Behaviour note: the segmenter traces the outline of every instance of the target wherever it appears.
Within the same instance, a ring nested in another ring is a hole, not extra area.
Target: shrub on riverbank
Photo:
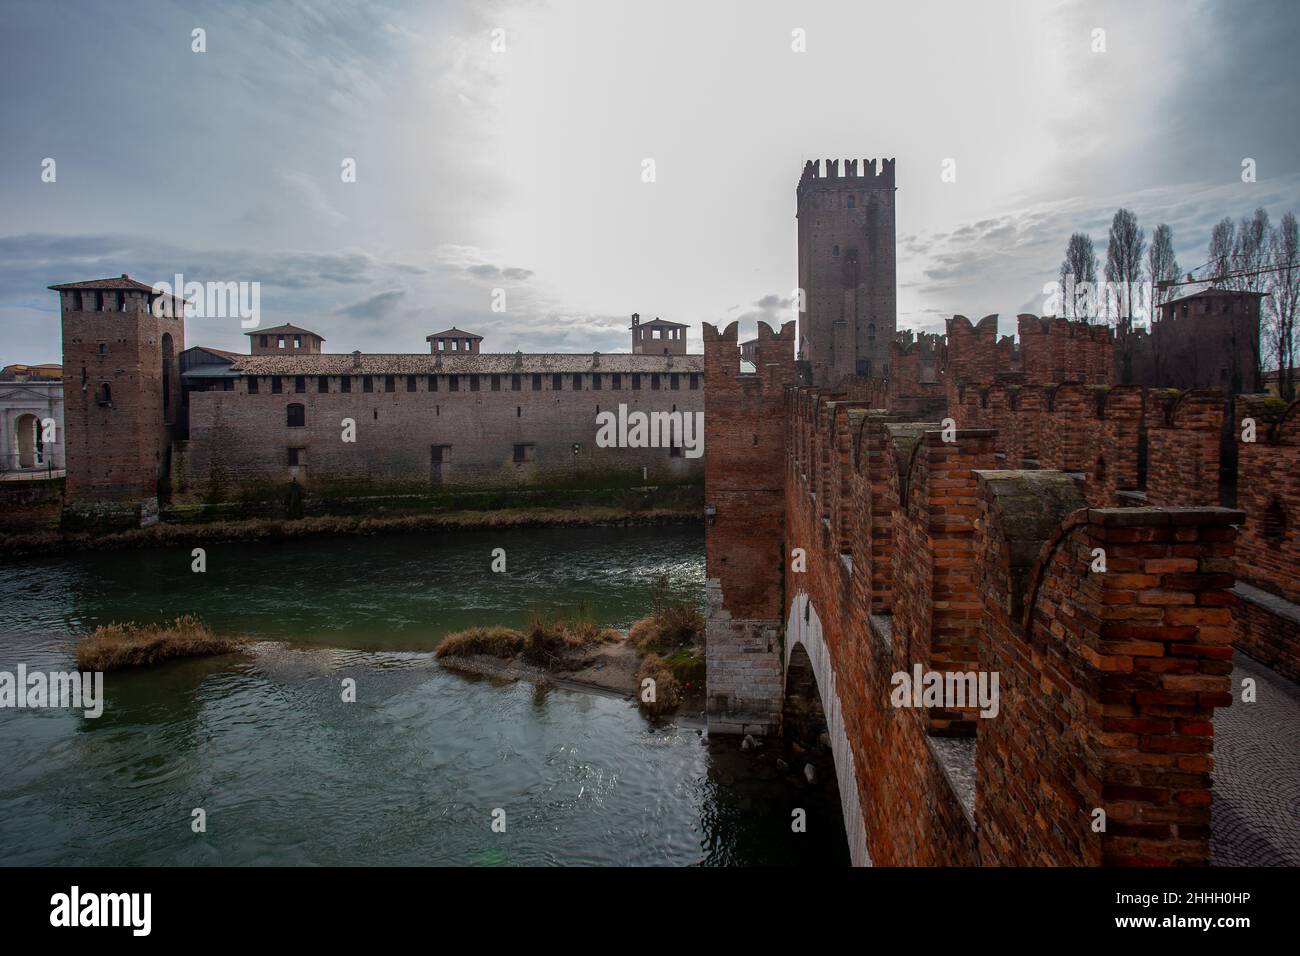
[[[503,658],[513,657],[523,651],[526,641],[525,635],[514,628],[499,627],[474,627],[451,634],[444,638],[435,651],[435,657],[485,655]]]
[[[640,653],[670,653],[680,648],[692,646],[701,642],[704,634],[704,618],[699,609],[685,603],[669,603],[645,617],[635,622],[628,630],[627,643]]]
[[[127,668],[146,666],[170,659],[225,654],[241,650],[246,643],[245,638],[215,635],[199,618],[187,615],[161,624],[116,624],[102,625],[78,644],[76,651],[77,666],[82,670],[104,672]]]
[[[681,688],[671,670],[657,654],[651,653],[644,658],[637,673],[638,699],[641,707],[652,717],[659,717],[677,708],[681,702]],[[648,677],[655,683],[648,688],[644,683]]]
[[[93,549],[97,551],[127,548],[244,541],[287,540],[319,535],[360,535],[458,530],[492,530],[505,529],[659,525],[697,522],[696,510],[666,508],[630,509],[611,506],[591,506],[579,508],[518,508],[489,511],[464,511],[398,515],[308,516],[295,520],[273,519],[216,520],[199,523],[160,523],[149,527],[102,533],[74,531],[56,532],[0,533],[0,560],[36,554]]]
[[[600,644],[617,642],[621,638],[617,631],[596,623],[584,608],[568,614],[534,612],[526,632],[504,627],[474,627],[446,636],[435,651],[435,657],[486,655],[502,658],[510,658],[520,655],[530,663],[545,667],[556,666],[572,653]]]

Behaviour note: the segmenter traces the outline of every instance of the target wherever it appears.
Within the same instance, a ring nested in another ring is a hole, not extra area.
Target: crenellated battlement
[[[851,186],[855,188],[895,188],[896,159],[880,159],[878,167],[876,158],[859,160],[852,159],[826,159],[824,172],[821,160],[806,160],[798,188],[800,194],[805,188],[836,186]]]

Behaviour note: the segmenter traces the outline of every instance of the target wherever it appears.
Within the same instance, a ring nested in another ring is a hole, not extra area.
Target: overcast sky
[[[796,277],[794,189],[805,158],[897,157],[900,327],[941,328],[944,316],[1037,313],[1072,230],[1090,230],[1103,258],[1106,227],[1117,205],[1130,206],[1148,232],[1168,221],[1183,270],[1203,263],[1212,222],[1265,206],[1275,218],[1300,206],[1300,155],[1294,57],[1300,6],[1292,2],[956,2],[591,0],[580,2],[84,2],[6,0],[0,8],[0,363],[59,360],[57,301],[48,284],[128,273],[141,280],[260,281],[263,326],[290,321],[323,333],[328,351],[425,351],[424,335],[454,324],[486,335],[485,351],[627,351],[630,312],[690,323],[691,351],[700,351],[699,323],[740,319],[747,338],[757,317],[783,318]],[[189,321],[187,343],[245,349],[236,318]],[[1241,182],[1241,161],[1256,160],[1257,182]],[[207,53],[191,52],[193,29],[205,29]],[[356,159],[357,182],[342,182],[343,159]],[[43,159],[56,160],[57,181],[41,182]],[[494,288],[505,289],[506,312],[491,311]],[[942,162],[956,160],[956,182],[941,181]],[[792,50],[793,30],[805,31],[806,53]],[[654,159],[656,181],[643,182],[643,160]],[[1095,28],[1105,30],[1105,52],[1093,52]],[[493,52],[493,30],[504,30],[505,51]]]

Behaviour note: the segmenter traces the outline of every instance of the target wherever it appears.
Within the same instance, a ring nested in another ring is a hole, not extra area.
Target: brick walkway
[[[1213,864],[1223,866],[1262,865],[1300,865],[1300,687],[1239,652],[1234,657],[1234,704],[1215,715],[1215,762],[1211,852]],[[1248,704],[1241,702],[1241,680],[1248,677],[1256,681],[1256,703]]]

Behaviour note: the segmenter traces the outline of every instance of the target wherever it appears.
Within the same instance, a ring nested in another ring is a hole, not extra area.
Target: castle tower
[[[632,353],[650,355],[687,355],[687,325],[656,318],[651,321],[641,322],[639,313],[633,313],[630,329],[632,334]]]
[[[65,519],[92,518],[99,521],[152,523],[157,520],[159,483],[169,470],[172,434],[182,410],[178,355],[185,348],[183,302],[169,296],[156,310],[167,315],[155,315],[155,303],[160,297],[150,286],[123,276],[49,286],[60,295],[65,389],[66,456]]]
[[[805,293],[804,310],[799,317],[799,356],[811,365],[813,385],[835,387],[854,374],[883,379],[888,374],[889,350],[896,329],[895,159],[882,159],[877,173],[876,160],[863,160],[860,174],[857,160],[844,160],[842,172],[839,160],[827,160],[823,176],[820,161],[806,162],[797,190],[799,288]]]

